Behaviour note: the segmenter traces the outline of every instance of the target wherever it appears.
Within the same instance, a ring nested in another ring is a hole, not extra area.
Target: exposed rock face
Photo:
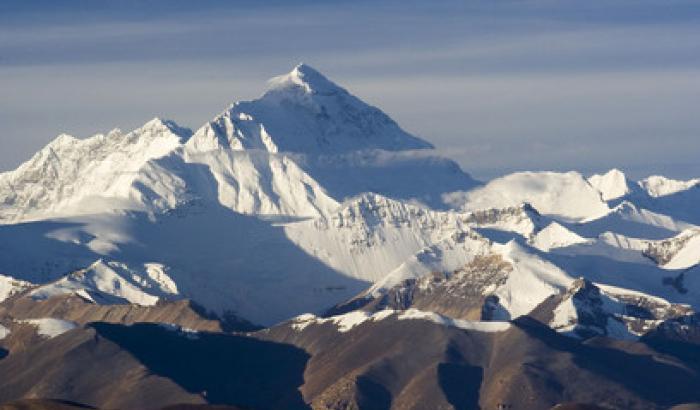
[[[676,255],[687,243],[700,234],[700,231],[693,231],[684,232],[672,238],[656,241],[649,241],[647,247],[643,252],[643,254],[660,265],[664,265],[671,261]]]
[[[564,294],[553,296],[533,311],[531,315],[549,324],[554,330],[583,339],[599,336],[605,336],[621,339],[635,339],[648,333],[667,323],[668,332],[673,326],[669,323],[684,322],[695,316],[693,310],[686,305],[674,304],[647,295],[631,293],[613,289],[604,290],[586,279],[580,278]]]
[[[462,268],[450,273],[435,272],[417,279],[407,279],[401,284],[388,290],[385,294],[370,302],[364,301],[366,310],[397,309],[407,309],[412,307],[422,310],[434,312],[459,319],[480,320],[490,320],[495,318],[495,312],[498,308],[498,296],[491,294],[494,290],[505,283],[508,275],[512,270],[512,266],[498,255],[492,254],[476,257]],[[353,303],[358,304],[364,303],[361,298]],[[341,305],[336,311],[343,310]]]

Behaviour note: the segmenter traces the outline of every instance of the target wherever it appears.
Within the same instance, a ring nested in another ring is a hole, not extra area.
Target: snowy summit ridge
[[[634,183],[618,170],[587,178],[577,172],[518,172],[481,184],[470,177],[453,160],[435,155],[431,144],[407,132],[381,110],[366,103],[304,63],[287,74],[273,78],[260,98],[235,103],[194,132],[157,117],[132,132],[113,131],[83,139],[61,135],[14,171],[0,174],[0,263],[3,299],[26,291],[37,301],[75,294],[92,303],[152,306],[163,300],[189,298],[220,316],[231,314],[257,324],[270,325],[306,312],[319,313],[357,297],[375,300],[366,306],[380,306],[391,297],[396,309],[418,308],[459,319],[512,319],[532,311],[545,300],[566,291],[579,276],[604,289],[614,287],[624,300],[651,300],[648,295],[695,310],[700,304],[698,180],[678,181],[657,177]]]
[[[259,149],[271,152],[291,152],[309,155],[320,154],[333,154],[372,149],[392,151],[433,148],[430,144],[405,132],[382,111],[363,102],[309,66],[300,63],[290,73],[270,79],[268,91],[257,100],[234,103],[230,108],[196,132],[189,145],[202,150],[224,147],[236,150]]]
[[[304,63],[299,63],[290,73],[283,75],[274,77],[268,81],[268,89],[267,93],[274,92],[279,92],[292,87],[301,87],[305,93],[314,94],[324,94],[328,95],[343,92],[347,93],[347,91],[339,86],[332,82],[319,72],[310,66]]]

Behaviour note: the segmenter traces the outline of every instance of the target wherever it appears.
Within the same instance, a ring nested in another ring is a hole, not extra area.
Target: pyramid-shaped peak
[[[69,134],[65,133],[61,133],[55,138],[51,141],[49,143],[47,146],[49,148],[54,148],[58,146],[61,146],[71,144],[78,140],[77,138]]]
[[[310,66],[304,63],[300,63],[294,67],[292,71],[287,74],[275,77],[269,80],[269,91],[281,90],[291,88],[301,88],[307,93],[316,93],[325,94],[346,91],[334,83],[327,78],[317,70]]]
[[[401,151],[434,148],[430,144],[402,130],[399,125],[379,109],[364,102],[343,88],[330,81],[322,74],[306,64],[299,64],[288,73],[269,80],[267,92],[258,99],[234,103],[227,110],[199,129],[188,142],[190,148],[201,150],[210,150],[222,148],[231,148],[237,150],[260,149],[272,152],[291,152],[309,154],[335,154],[370,150]]]
[[[140,129],[147,130],[170,130],[180,128],[174,121],[160,118],[155,116],[154,118],[145,123]]]
[[[322,74],[312,67],[305,63],[301,62],[298,64],[293,68],[292,73],[294,73],[298,75],[322,75]]]
[[[625,175],[620,169],[614,168],[602,175],[598,174],[591,176],[588,180],[589,183],[600,192],[603,200],[608,201],[620,198],[631,192]]]
[[[171,133],[185,139],[189,138],[193,132],[189,129],[178,125],[178,124],[171,120],[155,117],[136,130],[134,132],[141,133],[147,132],[155,135],[163,133]]]

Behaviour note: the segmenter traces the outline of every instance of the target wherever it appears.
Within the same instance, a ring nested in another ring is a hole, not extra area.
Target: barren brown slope
[[[63,399],[103,408],[144,409],[180,403],[206,403],[236,405],[258,409],[302,409],[306,407],[297,389],[303,382],[302,374],[308,355],[297,348],[247,337],[220,333],[197,333],[154,324],[136,324],[129,326],[104,323],[94,323],[85,328],[72,330],[57,337],[39,342],[23,351],[12,353],[0,361],[0,402],[34,397]]]
[[[92,303],[80,297],[73,295],[62,295],[43,300],[37,300],[24,296],[11,298],[0,304],[0,317],[8,317],[16,319],[23,319],[48,317],[69,320],[82,324],[99,321],[103,322],[129,324],[140,322],[153,322],[172,323],[185,327],[198,330],[217,331],[221,330],[220,322],[214,317],[205,313],[202,309],[188,300],[182,300],[161,302],[153,306],[143,306],[132,304],[119,304],[103,305]]]
[[[397,320],[390,317],[379,321],[367,321],[344,333],[337,331],[336,325],[328,322],[312,325],[296,331],[291,325],[282,325],[257,335],[266,339],[295,344],[312,354],[305,372],[304,397],[315,408],[362,408],[399,409],[447,408],[466,409],[481,408],[546,409],[563,402],[591,403],[617,409],[660,409],[700,399],[700,380],[697,369],[684,365],[678,358],[662,354],[641,343],[610,343],[609,339],[601,339],[594,343],[584,344],[555,332],[533,319],[523,318],[516,320],[509,330],[495,334],[457,329],[423,320]]]
[[[457,328],[421,319],[399,319],[396,313],[377,320],[367,320],[342,333],[332,321],[313,321],[302,327],[290,322],[248,335],[185,331],[156,324],[119,325],[98,322],[48,340],[42,339],[23,351],[13,352],[0,362],[0,401],[34,397],[46,397],[69,400],[104,408],[150,408],[178,403],[224,404],[256,409],[472,409],[480,408],[547,409],[559,403],[595,404],[614,409],[663,409],[700,400],[700,366],[643,343],[594,338],[583,343],[555,332],[534,319],[524,317],[514,321],[508,330],[493,333]]]
[[[0,341],[0,347],[10,352],[16,352],[29,347],[43,339],[37,335],[36,327],[23,323],[24,320],[48,318],[67,320],[82,325],[92,322],[104,322],[126,324],[130,324],[142,322],[153,323],[168,323],[195,330],[214,331],[222,331],[222,322],[214,316],[208,314],[189,300],[184,300],[161,302],[154,306],[144,306],[129,304],[101,305],[92,303],[74,295],[65,295],[57,296],[44,300],[37,300],[21,295],[17,295],[0,303],[0,324],[9,329],[11,334]]]
[[[49,398],[66,400],[106,408],[142,408],[151,407],[153,403],[162,404],[188,402],[200,403],[205,401],[198,395],[187,391],[167,378],[154,374],[136,358],[118,345],[101,336],[92,328],[78,328],[54,338],[41,341],[22,351],[13,352],[0,362],[0,403],[23,398]]]

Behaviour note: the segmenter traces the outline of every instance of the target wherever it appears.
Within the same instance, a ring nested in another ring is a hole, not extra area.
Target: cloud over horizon
[[[114,128],[133,129],[155,116],[170,118],[184,126],[197,128],[234,101],[253,98],[263,92],[266,79],[289,70],[303,60],[358,96],[382,109],[409,131],[428,140],[478,178],[486,179],[516,170],[578,170],[588,173],[619,167],[637,177],[658,173],[680,178],[700,176],[700,120],[695,112],[700,102],[700,7],[690,1],[557,2],[441,2],[431,6],[418,2],[273,2],[260,5],[254,2],[148,2],[121,2],[109,5],[86,1],[25,3],[9,1],[0,6],[0,133],[0,170],[13,169],[62,131],[82,137]]]

